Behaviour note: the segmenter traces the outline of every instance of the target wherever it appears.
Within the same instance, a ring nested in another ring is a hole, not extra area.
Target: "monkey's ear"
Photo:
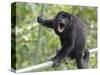
[[[73,19],[71,15],[69,15],[69,24],[72,24]]]
[[[69,17],[70,21],[72,21],[72,16],[70,14]]]

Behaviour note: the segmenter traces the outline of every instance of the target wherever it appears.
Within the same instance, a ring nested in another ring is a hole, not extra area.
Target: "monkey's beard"
[[[65,27],[66,26],[62,23],[59,23],[58,26],[58,32],[62,33],[64,31]]]

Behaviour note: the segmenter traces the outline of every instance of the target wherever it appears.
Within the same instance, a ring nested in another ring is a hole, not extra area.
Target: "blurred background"
[[[41,13],[43,17],[47,19],[51,19],[52,18],[60,11],[65,11],[74,15],[78,16],[80,19],[85,25],[87,30],[86,33],[86,48],[90,49],[95,48],[97,48],[97,9],[96,7],[82,6],[63,5],[49,4],[43,4],[44,5],[42,9],[42,4],[33,3],[16,2],[16,7],[14,3],[11,8],[12,12],[12,16],[10,17],[14,17],[13,19],[15,18],[15,23],[13,21],[12,23],[12,57],[11,59],[12,63],[12,67],[18,69],[26,67],[33,65],[42,63],[50,59],[56,55],[56,49],[61,47],[60,42],[58,37],[54,32],[52,29],[47,28],[43,26],[40,26],[37,22],[37,17],[41,15]],[[62,63],[62,64],[57,70],[76,69],[76,67],[75,60],[70,60],[69,58],[68,63],[69,64]],[[96,68],[97,66],[97,53],[92,53],[89,62],[89,67],[92,68]],[[51,71],[56,69],[52,68],[49,68],[47,69],[43,69],[39,71]],[[15,24],[16,23],[16,26]]]

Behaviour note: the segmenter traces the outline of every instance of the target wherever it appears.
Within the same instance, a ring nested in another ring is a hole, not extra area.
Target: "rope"
[[[40,35],[41,31],[41,25],[39,25],[38,34],[38,46],[40,42],[40,37],[41,33]],[[40,17],[43,17],[43,12],[44,4],[41,4],[41,12],[40,10],[41,14],[40,12]]]
[[[40,41],[41,43],[40,39],[42,30],[41,25],[39,25],[38,32],[37,42],[36,51],[35,53],[36,53],[37,53],[37,54],[35,54],[35,59],[36,58],[38,57],[38,53],[38,52],[40,49],[40,44],[41,46]],[[40,17],[43,17],[43,14],[44,4],[41,4]],[[36,63],[39,61],[36,59]]]

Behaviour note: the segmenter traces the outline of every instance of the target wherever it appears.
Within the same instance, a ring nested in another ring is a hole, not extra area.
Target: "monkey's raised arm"
[[[45,20],[41,17],[38,16],[37,20],[38,22],[39,23],[43,25],[44,26],[51,28],[53,28],[53,20]]]

